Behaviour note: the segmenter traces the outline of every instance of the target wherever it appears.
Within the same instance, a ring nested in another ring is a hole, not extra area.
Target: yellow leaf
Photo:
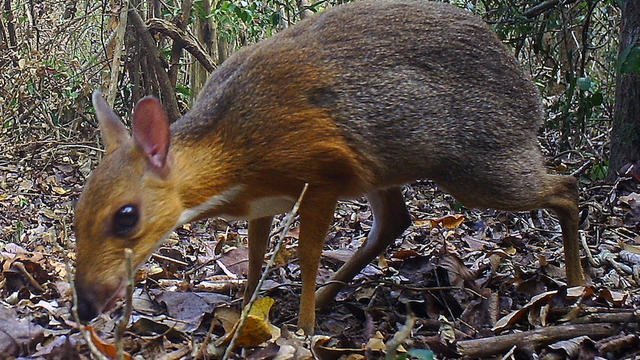
[[[242,347],[248,347],[257,346],[273,338],[278,338],[280,335],[280,330],[269,322],[268,316],[271,308],[275,301],[272,298],[266,297],[255,301],[247,317],[244,327],[240,330],[236,341],[236,345]],[[238,320],[231,330],[218,344],[228,344],[233,336],[237,331],[240,320]]]
[[[53,186],[52,189],[56,194],[60,195],[64,195],[68,193],[69,192],[65,189],[61,187],[57,186]]]

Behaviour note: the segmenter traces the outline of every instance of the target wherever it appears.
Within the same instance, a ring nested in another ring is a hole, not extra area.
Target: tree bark
[[[457,348],[459,354],[466,358],[481,358],[488,357],[502,353],[515,346],[521,349],[533,349],[562,340],[570,339],[578,336],[585,335],[595,338],[602,338],[616,334],[619,330],[614,325],[605,323],[565,325],[546,327],[518,333],[470,340],[458,341]]]
[[[7,22],[6,26],[7,28],[7,32],[9,36],[9,48],[14,50],[17,46],[17,37],[16,35],[14,19],[11,6],[11,0],[4,0],[4,16]]]
[[[618,72],[617,78],[613,124],[611,135],[611,149],[609,173],[609,180],[614,180],[619,170],[627,164],[635,164],[640,167],[640,68],[631,73],[624,73]],[[627,51],[640,45],[640,1],[634,0],[622,1],[622,20],[620,34],[620,57]]]
[[[213,54],[217,52],[215,47],[218,40],[216,28],[212,17],[208,16],[204,18],[196,16],[194,27],[195,36],[197,37],[197,41],[204,46],[206,53]],[[191,90],[194,97],[199,93],[208,79],[209,73],[204,65],[199,61],[197,62],[193,62],[191,74]],[[201,4],[204,14],[209,14],[217,7],[217,1],[203,0]],[[194,52],[192,55],[196,57]],[[217,63],[220,64],[221,60]]]
[[[129,21],[136,30],[140,43],[146,54],[145,58],[155,73],[160,94],[170,122],[173,122],[180,117],[175,91],[171,84],[167,73],[160,62],[160,52],[153,38],[149,32],[142,19],[135,9],[133,8],[129,10]]]
[[[309,0],[298,0],[297,3],[299,14],[299,16],[301,20],[307,18],[307,17],[312,15],[314,13],[309,9],[310,3],[309,5]]]
[[[111,74],[109,82],[109,88],[107,92],[107,103],[113,108],[118,91],[117,86],[119,82],[122,66],[121,57],[122,59],[122,52],[124,44],[127,25],[128,1],[122,1],[119,17],[119,21],[114,42],[114,47],[111,70]]]
[[[195,57],[195,58],[209,73],[215,70],[216,66],[214,62],[205,50],[203,46],[196,40],[194,36],[178,27],[172,23],[166,20],[154,18],[147,21],[147,26],[150,32],[155,33],[159,33],[168,37],[174,41],[174,49],[177,45],[182,52],[182,49],[186,50]],[[171,70],[169,74],[171,81],[175,86],[175,82],[171,75]],[[173,69],[174,63],[171,64],[172,68],[169,70]],[[175,72],[177,78],[177,68]]]
[[[174,87],[176,86],[179,69],[179,62],[182,54],[183,44],[179,43],[174,39],[172,47],[169,72],[168,72],[170,81]],[[189,24],[191,15],[192,0],[183,0],[181,7],[181,12],[176,19],[176,27],[183,32],[187,29],[187,25]]]

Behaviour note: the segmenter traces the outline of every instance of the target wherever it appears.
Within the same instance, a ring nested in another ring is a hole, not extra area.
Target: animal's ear
[[[106,153],[110,153],[117,149],[119,146],[130,138],[128,131],[118,116],[113,111],[105,100],[100,92],[96,90],[92,96],[92,101],[99,124],[100,133],[106,148]]]
[[[158,99],[150,96],[148,96],[138,101],[133,111],[133,123],[132,127],[133,137],[136,143],[143,151],[146,155],[150,165],[156,170],[163,174],[167,163],[167,158],[170,142],[170,136],[169,121],[167,115]]]

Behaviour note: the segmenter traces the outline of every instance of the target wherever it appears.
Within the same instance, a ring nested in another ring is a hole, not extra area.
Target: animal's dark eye
[[[134,205],[125,205],[118,210],[115,215],[113,221],[113,231],[116,236],[127,236],[135,228],[138,223],[139,219],[139,213],[137,207]]]

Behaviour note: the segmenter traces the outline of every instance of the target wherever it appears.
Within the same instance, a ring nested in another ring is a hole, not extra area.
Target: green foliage
[[[271,36],[277,29],[281,19],[278,7],[274,6],[274,2],[268,1],[221,1],[211,14],[206,15],[214,17],[218,25],[218,29],[228,42],[234,42],[240,46],[244,45],[248,42],[256,42],[263,38]]]
[[[608,162],[601,162],[603,163],[599,163],[592,166],[589,171],[588,176],[592,181],[601,181],[605,179],[606,179],[609,170],[609,166]]]
[[[398,355],[395,360],[408,360],[412,359],[421,360],[433,360],[435,359],[435,355],[433,351],[425,349],[410,349],[406,354]]]

